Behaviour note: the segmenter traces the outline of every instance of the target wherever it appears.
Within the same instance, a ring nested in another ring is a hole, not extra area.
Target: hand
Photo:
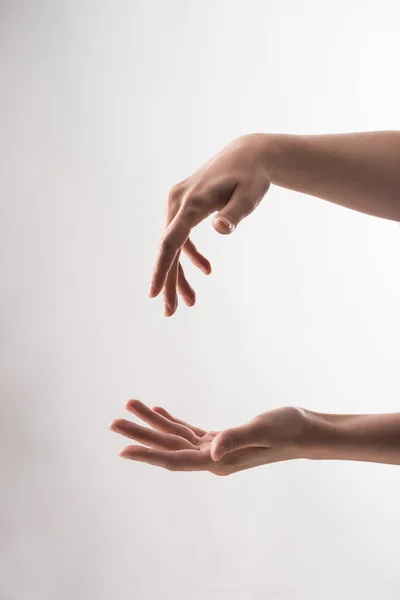
[[[216,475],[227,475],[264,464],[289,460],[302,457],[305,451],[304,436],[308,419],[306,411],[293,407],[284,407],[261,414],[245,425],[219,432],[203,430],[171,416],[165,409],[158,407],[152,409],[137,400],[130,400],[125,407],[129,410],[152,428],[145,427],[124,419],[117,419],[111,423],[110,429],[142,444],[125,447],[119,455],[124,458],[147,463],[174,471],[208,471]]]
[[[182,250],[196,266],[206,274],[211,273],[211,266],[208,260],[198,252],[190,238],[191,230],[214,212],[219,211],[212,221],[216,231],[222,234],[229,234],[235,229],[242,219],[252,213],[268,190],[270,183],[266,170],[266,153],[270,145],[266,142],[271,138],[264,134],[253,134],[237,138],[195,173],[172,189],[167,202],[165,229],[154,269],[149,293],[151,297],[155,297],[164,289],[164,308],[166,316],[172,316],[177,308],[177,291],[181,295],[185,303],[189,306],[195,305],[195,292],[188,282],[180,261],[180,255]]]

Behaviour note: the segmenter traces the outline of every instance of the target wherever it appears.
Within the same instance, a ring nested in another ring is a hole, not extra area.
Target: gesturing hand
[[[165,409],[157,407],[152,409],[136,399],[127,403],[126,408],[151,427],[145,427],[124,419],[117,419],[111,423],[110,429],[136,441],[141,445],[126,446],[120,453],[122,457],[162,467],[172,471],[208,471],[217,475],[227,475],[264,464],[288,460],[302,457],[304,450],[303,437],[308,417],[304,410],[293,407],[284,407],[263,413],[244,425],[219,432],[203,430],[171,416]]]
[[[267,191],[270,184],[266,169],[267,136],[262,134],[252,134],[236,139],[195,173],[172,189],[167,202],[165,228],[154,269],[149,293],[151,297],[155,297],[164,289],[164,310],[167,317],[173,315],[177,307],[177,290],[189,307],[195,304],[195,292],[188,282],[180,261],[181,250],[207,275],[211,272],[211,266],[208,260],[198,252],[190,238],[191,230],[214,212],[219,211],[212,221],[217,233],[230,234],[243,218],[249,215],[257,206]]]

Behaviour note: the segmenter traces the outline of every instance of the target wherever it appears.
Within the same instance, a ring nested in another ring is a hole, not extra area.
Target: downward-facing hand
[[[172,316],[177,308],[179,293],[188,307],[194,305],[196,299],[194,291],[187,279],[180,260],[181,252],[185,253],[192,262],[206,274],[211,272],[210,262],[196,249],[190,237],[192,230],[201,222],[214,213],[213,225],[216,231],[222,234],[229,234],[234,230],[241,220],[250,214],[258,205],[269,188],[270,183],[266,170],[267,137],[259,134],[252,134],[233,141],[195,173],[172,188],[166,205],[165,228],[161,241],[150,288],[150,296],[155,298],[163,289],[164,295],[164,308],[166,316]]]

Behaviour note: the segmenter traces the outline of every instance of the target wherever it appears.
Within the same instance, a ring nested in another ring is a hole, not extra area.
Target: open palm
[[[226,433],[230,438],[229,444],[234,448],[236,440],[234,430],[226,430],[226,432],[206,431],[175,418],[161,407],[150,408],[138,400],[131,400],[125,405],[128,410],[150,426],[146,427],[124,419],[117,419],[110,424],[111,430],[134,440],[140,444],[125,447],[119,455],[125,458],[147,463],[174,471],[208,471],[217,475],[225,475],[264,464],[294,458],[291,454],[292,450],[287,442],[288,421],[292,427],[294,408],[287,407],[261,415],[237,430],[243,430],[248,440],[247,446],[227,452],[221,460],[217,460],[214,439]],[[276,423],[273,427],[269,426],[269,435],[265,434],[268,429],[268,421]]]

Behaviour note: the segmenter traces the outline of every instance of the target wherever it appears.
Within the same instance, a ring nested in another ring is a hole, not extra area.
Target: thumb
[[[256,422],[252,421],[244,425],[221,431],[213,440],[211,446],[211,458],[215,461],[221,460],[226,454],[246,447],[263,446],[267,447],[265,431],[262,431]]]
[[[229,234],[233,232],[238,225],[243,219],[254,211],[260,200],[257,195],[247,190],[244,190],[238,186],[235,190],[227,203],[218,213],[213,220],[213,226],[216,231],[221,234]]]

